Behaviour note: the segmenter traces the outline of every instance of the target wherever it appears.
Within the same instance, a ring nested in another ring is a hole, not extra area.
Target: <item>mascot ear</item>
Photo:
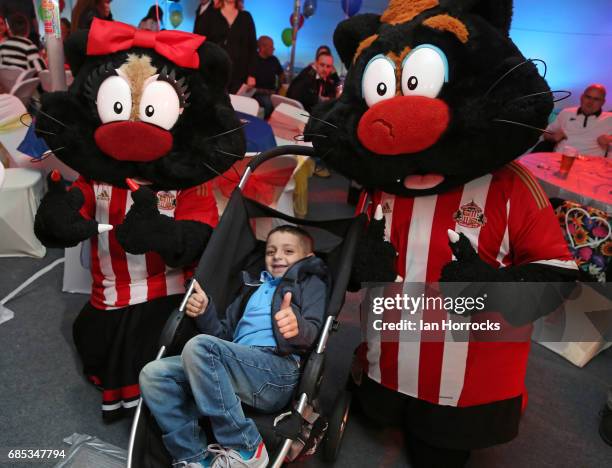
[[[66,61],[69,65],[74,76],[76,76],[81,68],[87,57],[87,48],[88,30],[79,30],[69,35],[64,46]]]
[[[442,5],[448,4],[448,8],[451,10],[459,8],[462,12],[469,13],[480,16],[501,32],[508,37],[512,18],[513,8],[513,0],[466,0],[457,2],[456,0],[446,0]]]
[[[334,34],[334,45],[339,54],[342,61],[347,68],[350,68],[355,54],[361,42],[368,37],[375,35],[380,26],[380,16],[373,14],[362,14],[343,21],[337,27]]]
[[[198,50],[200,61],[200,65],[199,70],[204,79],[207,83],[213,83],[223,88],[227,87],[230,78],[231,66],[231,62],[229,57],[223,49],[217,45],[209,41],[205,41]]]

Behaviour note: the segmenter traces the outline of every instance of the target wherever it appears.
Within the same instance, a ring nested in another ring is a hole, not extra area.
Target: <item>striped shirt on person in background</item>
[[[14,36],[9,38],[0,44],[0,65],[5,66],[19,67],[25,70],[32,69],[39,71],[46,69],[46,65],[40,55],[37,47],[27,38]]]

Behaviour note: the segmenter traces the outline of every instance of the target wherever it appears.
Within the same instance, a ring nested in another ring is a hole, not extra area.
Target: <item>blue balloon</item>
[[[304,17],[308,18],[314,15],[316,11],[317,5],[317,0],[306,0],[304,4],[303,11],[303,13]]]
[[[342,8],[346,15],[350,17],[351,17],[358,13],[362,6],[362,0],[341,0],[342,4]]]

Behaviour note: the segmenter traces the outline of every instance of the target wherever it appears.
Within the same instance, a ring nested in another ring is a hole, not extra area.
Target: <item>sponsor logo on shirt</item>
[[[382,208],[383,212],[383,214],[387,215],[392,213],[393,209],[390,203],[388,201],[386,202],[385,202]]]
[[[461,226],[469,228],[478,228],[483,226],[486,224],[487,220],[482,209],[473,201],[472,201],[460,207],[453,215],[453,219]]]
[[[106,187],[98,187],[96,191],[96,200],[104,202],[109,202],[110,200],[110,196],[109,189]]]

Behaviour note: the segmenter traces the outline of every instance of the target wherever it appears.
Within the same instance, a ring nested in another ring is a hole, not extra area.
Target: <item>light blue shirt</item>
[[[244,313],[237,325],[234,333],[233,342],[246,345],[269,347],[277,347],[272,326],[271,307],[274,292],[280,281],[280,278],[274,278],[268,271],[263,271],[260,276],[261,284],[248,300]]]

